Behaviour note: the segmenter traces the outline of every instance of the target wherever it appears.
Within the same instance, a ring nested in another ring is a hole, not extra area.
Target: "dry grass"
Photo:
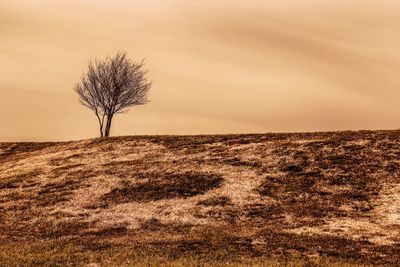
[[[400,131],[366,131],[325,133],[247,135],[117,137],[104,140],[98,139],[60,143],[0,143],[0,265],[79,265],[92,264],[111,265],[196,266],[200,265],[225,266],[249,265],[258,266],[344,266],[357,264],[368,265],[397,265],[400,259]]]
[[[194,172],[176,173],[167,173],[153,173],[137,174],[135,182],[123,180],[120,187],[114,189],[102,197],[101,200],[114,205],[132,202],[144,202],[155,201],[163,199],[182,198],[186,198],[205,193],[210,190],[220,185],[222,179],[219,175],[215,175],[211,173],[198,173]]]

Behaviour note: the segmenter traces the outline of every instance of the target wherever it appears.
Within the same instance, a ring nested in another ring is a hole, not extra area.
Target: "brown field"
[[[113,266],[127,265],[168,266],[237,266],[242,265],[265,266],[334,266],[377,265],[400,266],[400,131],[364,131],[352,132],[195,136],[151,136],[121,137],[57,143],[0,143],[0,266],[64,265]]]

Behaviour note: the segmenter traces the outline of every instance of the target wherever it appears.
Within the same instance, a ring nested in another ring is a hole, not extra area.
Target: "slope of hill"
[[[185,265],[204,263],[217,264],[237,263],[260,264],[290,263],[299,265],[326,264],[380,264],[395,265],[400,263],[400,131],[364,131],[353,132],[198,136],[151,136],[121,137],[57,143],[0,143],[0,264],[21,265],[25,264],[78,265],[85,263],[112,265],[129,264],[154,264],[169,263]]]

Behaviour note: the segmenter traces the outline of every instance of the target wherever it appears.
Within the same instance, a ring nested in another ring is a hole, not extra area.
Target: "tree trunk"
[[[107,117],[107,121],[106,123],[104,135],[105,137],[109,137],[111,125],[112,121],[113,115],[108,115]]]
[[[95,113],[98,119],[99,124],[100,136],[102,139],[104,136],[103,131],[104,119],[104,115],[102,119],[100,119],[100,117],[98,113],[97,112]]]
[[[101,124],[100,127],[100,138],[103,138],[104,137],[103,132],[103,128]]]

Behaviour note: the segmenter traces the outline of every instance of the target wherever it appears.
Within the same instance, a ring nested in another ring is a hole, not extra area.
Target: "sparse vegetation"
[[[257,266],[319,266],[396,265],[400,260],[400,152],[400,135],[398,131],[325,133],[199,136],[152,136],[120,137],[61,143],[0,143],[0,265],[12,266],[31,265],[72,265],[99,264],[103,266],[137,265],[192,266],[204,265],[217,266],[236,266],[242,264]]]

